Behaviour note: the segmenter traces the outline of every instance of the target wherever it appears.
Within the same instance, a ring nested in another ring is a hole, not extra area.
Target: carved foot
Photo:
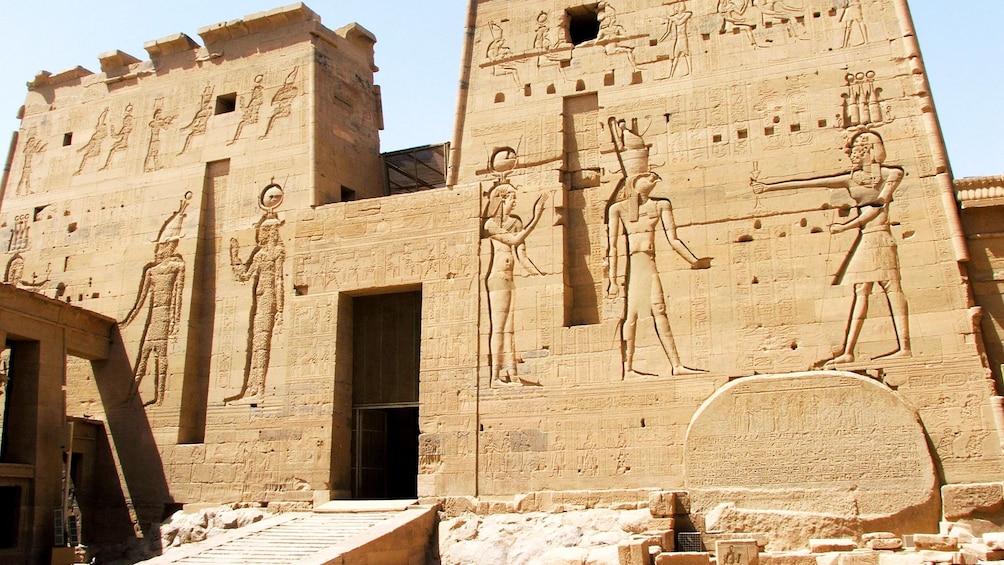
[[[893,352],[877,356],[872,358],[873,360],[884,359],[897,359],[912,358],[912,350],[908,349],[901,349]]]
[[[850,363],[854,362],[855,359],[852,353],[843,353],[833,358],[825,361],[824,361],[822,365],[823,368],[829,368],[837,364],[841,364]]]
[[[625,379],[644,378],[657,377],[657,374],[643,372],[632,369],[627,369],[625,372]]]
[[[682,365],[672,367],[672,375],[676,376],[683,375],[687,375],[702,374],[707,372],[706,370],[690,368]]]

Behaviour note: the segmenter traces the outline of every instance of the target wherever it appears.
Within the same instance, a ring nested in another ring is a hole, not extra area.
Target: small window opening
[[[744,129],[741,129],[737,131],[737,138],[741,140],[749,138],[748,137],[748,130]]]
[[[767,22],[764,22],[764,27],[767,29],[771,29],[773,25],[773,22],[769,21],[765,21]]]
[[[532,95],[532,91],[531,84],[526,84],[524,87],[524,95],[525,97],[529,97]]]
[[[40,221],[47,218],[44,217],[44,212],[49,205],[45,205],[43,206],[39,206],[34,208],[33,221]]]
[[[568,27],[568,34],[573,45],[578,45],[597,38],[599,29],[599,21],[597,15],[597,5],[596,3],[566,9]]]
[[[771,127],[766,127],[764,130],[764,134],[767,136],[773,136],[775,132],[775,130],[773,126],[769,126]]]
[[[71,145],[72,141],[72,136],[73,136],[72,132],[66,132],[68,133],[64,133],[62,145],[67,146]]]
[[[800,132],[801,128],[801,127],[799,123],[793,123],[795,124],[791,124],[789,130],[793,133]]]
[[[613,86],[615,83],[615,79],[613,71],[605,74],[604,79],[604,86]]]
[[[546,91],[547,94],[554,94],[556,93],[556,89],[554,84],[551,84],[547,86]]]
[[[713,135],[713,143],[718,143],[722,142],[723,138],[724,137],[720,134],[717,134]]]
[[[632,73],[631,85],[641,84],[642,82],[642,75],[641,71],[636,71]]]
[[[813,12],[813,18],[819,18],[821,17],[821,13],[819,12]]]
[[[216,100],[215,113],[216,115],[234,112],[236,110],[237,96],[235,92],[218,96]]]
[[[837,13],[837,12],[836,8],[830,8],[828,11],[828,15],[831,17],[835,17]]]
[[[799,24],[804,24],[805,20],[805,17],[803,16],[796,16],[795,21]]]
[[[340,201],[344,202],[355,201],[356,199],[356,191],[350,188],[341,185],[340,192]]]
[[[495,95],[494,102],[497,103],[503,103],[505,100],[505,95],[500,92]]]
[[[826,119],[819,119],[817,123],[819,128],[826,128],[828,124]]]
[[[577,92],[586,90],[585,89],[585,84],[583,80],[579,79],[580,80],[577,80],[575,89]]]

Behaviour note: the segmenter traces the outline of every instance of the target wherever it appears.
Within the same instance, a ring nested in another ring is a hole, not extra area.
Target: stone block
[[[810,552],[815,553],[821,553],[847,551],[852,551],[857,548],[857,544],[853,539],[841,538],[832,538],[828,539],[809,539]]]
[[[659,530],[651,529],[644,534],[649,536],[651,544],[660,548],[662,552],[671,552],[675,550],[675,531],[671,529],[667,530]]]
[[[984,543],[966,543],[961,546],[961,552],[966,556],[971,556],[980,561],[1004,561],[1004,550],[996,549],[990,549],[988,545]]]
[[[708,553],[704,552],[664,552],[657,555],[655,559],[655,565],[710,565],[710,557]]]
[[[772,552],[761,554],[759,558],[760,565],[817,565],[817,560],[815,555],[802,552]]]
[[[623,541],[618,544],[618,557],[620,565],[650,565],[651,561],[650,550],[651,542],[649,538],[636,538],[638,537]]]
[[[758,565],[759,559],[759,546],[757,541],[753,539],[729,539],[715,541],[715,553],[718,565]]]
[[[976,484],[946,485],[942,487],[943,514],[947,520],[955,520],[971,516],[977,513],[987,513],[996,512],[1004,509],[1004,483],[982,483]]]
[[[862,542],[867,542],[872,540],[883,539],[893,539],[898,537],[897,535],[891,532],[871,532],[863,534],[861,538]]]
[[[992,550],[1004,550],[1004,532],[987,532],[982,535],[983,542]]]
[[[674,492],[660,491],[655,491],[649,494],[649,511],[653,517],[669,517],[675,515],[676,503],[676,495]]]
[[[955,552],[958,548],[957,540],[946,535],[934,534],[914,534],[913,538],[915,550],[929,550],[937,552]]]
[[[938,563],[961,564],[961,557],[958,552],[950,551],[924,550],[920,550],[918,553],[922,561],[926,563]]]
[[[879,538],[875,539],[866,540],[865,544],[868,549],[875,550],[898,550],[903,548],[903,540],[899,538]]]

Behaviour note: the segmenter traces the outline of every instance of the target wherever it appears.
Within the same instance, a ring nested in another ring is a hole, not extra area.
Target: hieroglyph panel
[[[823,371],[779,376],[755,376],[732,381],[709,398],[692,418],[685,440],[684,463],[688,488],[700,493],[697,498],[736,503],[749,508],[843,514],[845,509],[856,508],[859,515],[889,515],[926,503],[936,494],[937,477],[922,426],[915,412],[890,389],[873,380],[849,373]],[[737,495],[735,491],[752,488],[757,494]]]

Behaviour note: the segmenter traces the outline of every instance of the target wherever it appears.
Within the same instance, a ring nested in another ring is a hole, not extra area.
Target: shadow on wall
[[[100,504],[95,513],[101,515],[99,526],[93,533],[103,540],[112,541],[142,534],[141,529],[163,519],[164,504],[171,501],[161,458],[140,395],[132,394],[133,372],[118,326],[114,326],[109,356],[108,360],[92,362],[92,368],[106,416],[107,445],[101,445],[103,453],[99,454],[102,466],[111,464],[113,468],[101,467],[99,471],[106,470],[110,476],[116,462],[119,481],[116,489],[113,481],[106,481],[101,488]]]

